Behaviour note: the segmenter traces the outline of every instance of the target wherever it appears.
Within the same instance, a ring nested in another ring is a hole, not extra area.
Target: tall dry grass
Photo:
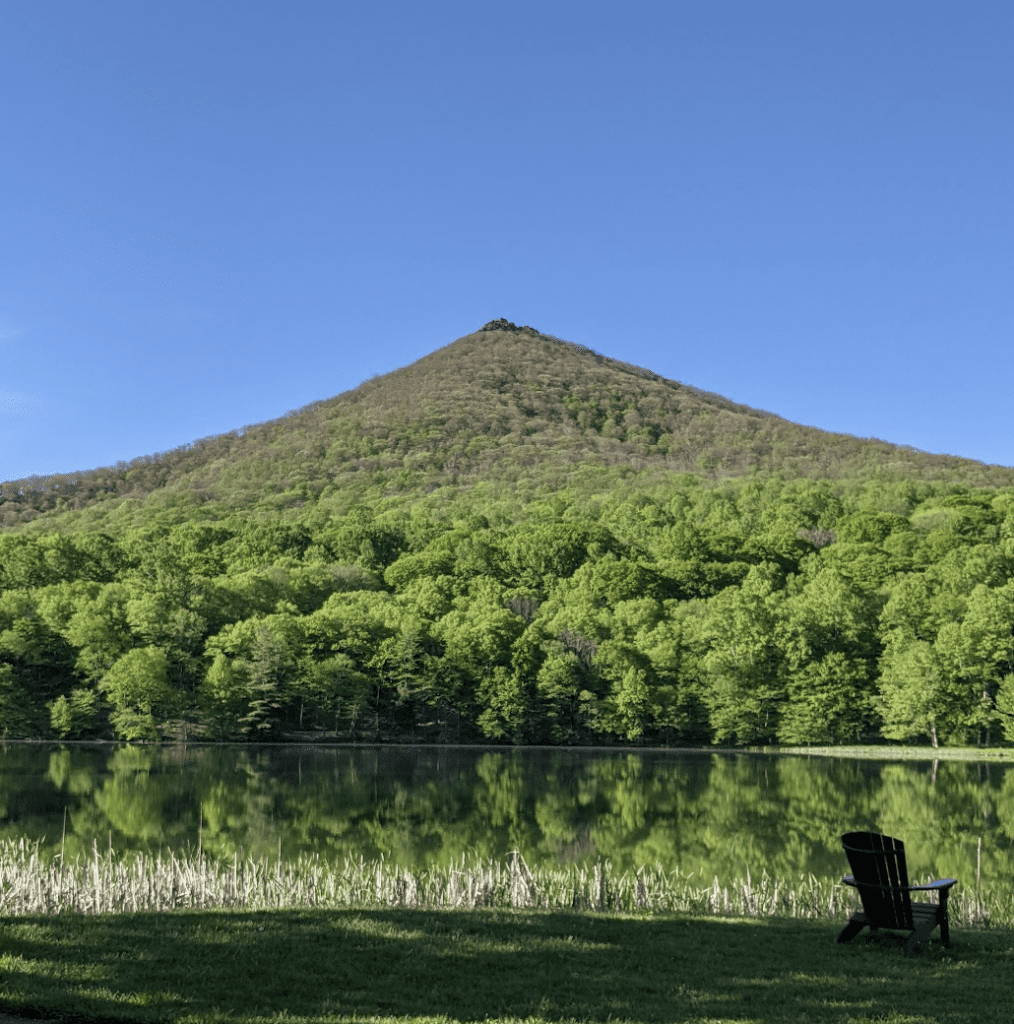
[[[793,881],[749,876],[724,883],[645,865],[636,871],[616,872],[607,861],[588,867],[530,867],[516,851],[508,861],[463,861],[450,867],[412,871],[381,861],[348,860],[334,865],[315,856],[292,861],[247,859],[215,860],[200,852],[118,855],[114,850],[100,851],[66,862],[60,855],[48,860],[29,842],[8,840],[0,844],[0,915],[149,911],[185,908],[243,908],[315,907],[526,908],[628,912],[678,912],[702,915],[843,919],[858,906],[855,892],[834,880],[805,875]],[[951,895],[951,921],[957,925],[1014,924],[1014,894],[1007,890],[981,892],[961,887]]]

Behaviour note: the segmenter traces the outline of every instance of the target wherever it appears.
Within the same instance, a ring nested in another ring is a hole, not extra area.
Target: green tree
[[[1004,737],[1008,742],[1014,742],[1014,674],[1007,674],[1000,682],[997,690],[996,707]]]
[[[382,670],[386,655],[384,643],[396,635],[405,610],[389,593],[359,591],[332,595],[319,610],[303,618],[300,624],[303,634],[304,657],[312,661],[326,662],[337,654],[349,659],[348,671],[357,673],[356,679],[365,678],[370,682],[369,699],[362,715],[357,718],[357,728],[365,729],[370,719],[374,739],[387,731],[398,712],[399,698],[397,688],[390,685]]]
[[[62,695],[48,704],[51,728],[62,739],[70,739],[92,734],[96,728],[100,704],[99,694],[93,689],[86,687],[77,687],[67,695]]]
[[[589,735],[598,718],[598,696],[592,689],[593,684],[590,677],[590,658],[587,662],[576,652],[558,641],[549,644],[549,650],[538,671],[536,678],[536,689],[550,740],[555,743],[569,744],[578,742]]]
[[[887,738],[903,740],[926,736],[934,747],[939,746],[941,734],[952,717],[954,700],[948,677],[933,645],[929,641],[889,637],[881,663],[880,694],[878,704],[883,723],[883,733]]]
[[[874,728],[873,702],[877,664],[880,648],[876,630],[883,598],[879,592],[869,589],[865,582],[842,574],[837,568],[818,561],[816,571],[797,592],[786,597],[781,624],[786,673],[786,705],[779,731],[780,742],[797,744],[855,742]]]
[[[446,679],[449,685],[443,696],[459,715],[468,715],[473,700],[478,702],[480,728],[499,730],[498,719],[503,720],[508,708],[516,703],[520,694],[518,683],[511,670],[513,645],[525,630],[525,622],[506,607],[504,588],[486,579],[465,598],[457,599],[454,608],[432,627],[432,635],[442,645]],[[525,715],[523,711],[507,713],[508,729],[519,725]]]
[[[243,668],[222,651],[218,651],[214,656],[198,689],[198,705],[200,712],[200,729],[210,740],[221,741],[243,738],[246,732],[241,721],[248,711],[249,703],[247,698],[248,680]]]
[[[703,625],[708,649],[700,662],[707,678],[704,700],[708,707],[714,741],[743,744],[772,742],[776,737],[785,699],[784,658],[779,640],[780,606],[784,598],[778,587],[781,578],[776,566],[766,564],[751,569],[741,589],[723,591],[710,601]]]
[[[559,580],[568,578],[590,558],[593,550],[603,554],[617,549],[616,541],[605,529],[578,522],[557,522],[553,523],[519,524],[506,533],[499,543],[499,561],[502,578],[509,586],[527,589],[534,593],[543,594]]]
[[[298,688],[300,707],[299,727],[312,726],[332,730],[337,737],[344,725],[349,733],[354,735],[359,721],[368,704],[372,682],[370,677],[356,668],[354,660],[347,655],[338,653],[319,661],[306,659]]]
[[[30,614],[14,619],[6,629],[0,630],[0,664],[7,664],[22,691],[26,693],[36,713],[40,713],[45,703],[70,688],[76,680],[74,669],[74,652],[65,639],[49,627],[33,610]]]
[[[8,663],[0,662],[0,738],[18,739],[39,735],[43,728],[33,697],[22,682],[16,677],[12,666]]]
[[[304,639],[300,621],[288,611],[228,625],[205,643],[205,655],[212,660],[202,691],[205,706],[214,709],[218,729],[224,729],[225,709],[235,709],[236,715],[235,728],[243,735],[267,736],[279,730],[285,705],[291,701],[295,669],[304,649]]]
[[[176,686],[192,689],[196,687],[201,673],[201,655],[207,632],[207,622],[200,614],[184,606],[177,605],[163,591],[133,597],[126,604],[126,617],[132,633],[144,645],[157,647],[165,653],[170,677]]]
[[[993,588],[978,584],[969,596],[965,615],[959,624],[950,623],[941,628],[935,644],[953,676],[962,681],[967,689],[967,707],[962,724],[976,733],[977,742],[988,744],[991,733],[996,726],[995,701],[1001,680],[1014,671],[1014,584],[1010,583]]]
[[[792,745],[829,744],[856,742],[862,738],[871,717],[870,668],[864,661],[852,658],[842,651],[832,651],[818,660],[808,662],[789,676],[786,688],[786,701],[777,732],[779,742]]]
[[[137,639],[131,631],[127,614],[127,604],[131,597],[131,590],[121,582],[105,584],[94,596],[84,596],[77,604],[77,609],[67,623],[62,635],[78,650],[75,665],[78,673],[91,681],[96,681],[104,675],[120,657],[137,644]]]
[[[110,722],[117,736],[128,741],[141,740],[155,741],[165,738],[168,728],[180,712],[185,696],[177,687],[172,686],[168,678],[166,653],[154,647],[138,647],[129,651],[116,661],[99,683],[99,690],[104,694],[111,707]]]

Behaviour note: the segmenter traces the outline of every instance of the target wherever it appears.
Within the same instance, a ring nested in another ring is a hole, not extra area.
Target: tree
[[[43,730],[31,695],[17,678],[11,665],[0,661],[0,739],[13,738],[18,739],[40,734]]]
[[[883,733],[887,738],[903,740],[926,735],[934,747],[939,746],[941,726],[947,722],[951,706],[945,674],[932,644],[924,640],[910,640],[890,637],[881,664],[880,696],[877,703],[883,722]]]
[[[129,741],[140,740],[156,741],[165,737],[166,728],[180,711],[185,698],[181,690],[171,685],[168,678],[166,654],[161,650],[153,647],[137,647],[120,657],[99,682],[99,690],[104,693],[111,707],[110,721],[118,737]]]
[[[995,702],[1001,680],[1014,670],[1014,584],[993,588],[978,584],[968,598],[965,614],[960,623],[948,623],[941,627],[935,643],[941,662],[964,693],[959,721],[955,723],[975,732],[977,743],[988,743],[991,732],[997,725]]]
[[[201,666],[200,657],[207,630],[207,622],[200,614],[174,602],[163,592],[141,594],[126,603],[126,616],[133,635],[146,645],[158,647],[165,653],[169,672],[174,684],[181,687],[195,686],[199,679]]]
[[[908,519],[900,514],[869,509],[861,509],[843,516],[836,521],[834,528],[838,543],[849,543],[881,545],[892,533],[905,533],[911,531],[911,525]]]
[[[75,682],[73,650],[64,638],[49,627],[44,620],[33,613],[12,621],[9,627],[0,631],[0,664],[9,664],[14,677],[37,710],[41,710],[45,703],[67,689]]]
[[[708,603],[707,615],[703,623],[708,649],[700,663],[707,676],[704,700],[707,705],[715,742],[733,742],[738,744],[767,743],[775,739],[785,699],[784,659],[779,639],[779,615],[783,594],[775,588],[780,575],[774,565],[766,564],[751,569],[741,589],[723,591]]]
[[[815,573],[798,592],[788,597],[783,608],[781,641],[786,667],[786,705],[778,736],[781,742],[798,744],[854,742],[871,729],[873,718],[872,701],[879,648],[876,630],[882,596],[830,566],[819,563]]]
[[[77,603],[77,609],[66,625],[63,634],[72,645],[78,649],[75,665],[77,672],[90,681],[96,681],[104,675],[120,657],[133,647],[137,641],[130,629],[126,607],[131,595],[130,590],[123,583],[115,582],[104,585],[95,596],[85,596]]]
[[[855,742],[861,738],[870,716],[869,669],[867,664],[840,651],[832,651],[818,660],[810,662],[789,675],[786,690],[786,701],[778,728],[778,742],[793,745],[828,744]]]
[[[553,595],[567,601],[576,599],[589,606],[598,608],[612,606],[618,603],[645,598],[659,599],[665,594],[664,582],[654,570],[626,558],[618,559],[610,553],[594,561],[587,562],[575,571],[571,577],[554,588]]]
[[[996,707],[1004,737],[1009,742],[1014,742],[1014,674],[1009,674],[1002,679],[998,687],[996,699]]]
[[[396,635],[401,618],[406,614],[404,608],[387,592],[358,591],[332,595],[321,608],[301,621],[305,659],[323,662],[338,654],[350,659],[351,669],[370,682],[369,699],[360,720],[365,720],[367,710],[372,721],[374,738],[381,734],[398,702],[397,690],[389,685],[382,671],[382,664],[385,658],[384,643]]]
[[[617,549],[616,541],[605,529],[584,523],[562,522],[518,525],[509,531],[499,543],[499,563],[503,580],[510,586],[529,589],[534,593],[543,594],[558,581],[569,577],[592,556],[590,548],[594,543],[602,553]]]
[[[370,677],[356,668],[354,660],[347,655],[338,653],[319,661],[305,658],[297,691],[300,702],[299,728],[311,725],[333,730],[336,737],[343,721],[352,733],[368,703],[372,681]]]
[[[50,724],[54,732],[63,739],[77,738],[92,733],[96,726],[99,709],[99,694],[93,689],[85,687],[77,687],[68,695],[62,695],[47,705],[50,713]]]
[[[552,645],[536,675],[536,690],[550,739],[555,743],[574,743],[588,735],[596,719],[597,696],[591,689],[590,666],[585,664],[576,652],[557,643]]]
[[[946,738],[964,742],[971,736],[981,744],[996,726],[1002,680],[1014,667],[1014,639],[1011,632],[1014,619],[1014,583],[993,589],[980,583],[952,608],[960,611],[958,618],[940,622],[942,613],[931,626],[918,625],[923,616],[917,614],[914,627],[911,618],[901,614],[893,596],[885,608],[883,619],[890,617],[897,625],[886,632],[884,656],[881,661],[881,706],[887,737],[900,739],[927,734],[934,745]],[[917,638],[930,632],[930,639]]]
[[[666,604],[665,617],[649,630],[641,630],[634,638],[638,649],[646,655],[651,665],[651,673],[655,680],[654,691],[656,726],[665,737],[700,740],[703,720],[697,685],[697,673],[693,671],[694,659],[684,638],[683,624],[674,614],[679,606],[679,602],[671,601]]]
[[[205,654],[213,660],[202,688],[202,697],[206,707],[213,709],[219,728],[225,728],[226,711],[237,715],[232,726],[242,735],[265,736],[277,731],[281,723],[283,708],[291,698],[296,666],[303,652],[303,633],[298,619],[288,611],[279,614],[249,619],[229,625],[205,643]]]
[[[497,715],[503,716],[509,705],[516,702],[521,692],[510,670],[513,645],[526,629],[526,623],[506,607],[504,588],[486,579],[473,589],[469,597],[456,600],[455,607],[432,627],[432,636],[443,645],[445,676],[450,685],[444,697],[458,714],[467,714],[474,699],[478,701],[480,715],[485,711],[492,712],[482,719],[487,728],[492,727]],[[519,724],[525,711],[512,711],[507,716],[510,727]]]
[[[636,740],[655,724],[659,707],[654,703],[652,690],[648,682],[648,673],[645,669],[630,665],[619,679],[614,681],[606,702],[608,709],[606,721],[611,731],[618,733],[628,741]]]
[[[223,741],[242,738],[245,732],[240,721],[248,709],[247,692],[247,680],[242,668],[220,650],[214,656],[198,689],[198,704],[200,716],[200,729],[210,740]]]

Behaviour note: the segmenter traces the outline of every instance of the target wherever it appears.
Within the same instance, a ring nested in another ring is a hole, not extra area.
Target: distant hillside
[[[274,420],[105,468],[4,482],[0,487],[0,527],[10,529],[40,519],[57,527],[64,516],[101,506],[108,511],[125,501],[206,504],[210,510],[287,510],[324,497],[346,504],[383,499],[409,499],[443,490],[455,495],[480,484],[496,492],[526,498],[583,480],[615,486],[617,480],[657,483],[673,472],[693,472],[712,479],[773,472],[787,478],[938,480],[976,486],[1014,485],[1014,469],[804,427],[542,333],[499,319],[409,365]]]

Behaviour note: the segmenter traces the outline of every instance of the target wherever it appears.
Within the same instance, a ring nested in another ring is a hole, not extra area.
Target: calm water
[[[593,863],[603,857],[621,869],[652,863],[725,880],[766,870],[782,877],[841,875],[846,868],[837,837],[853,828],[880,830],[905,839],[912,874],[954,875],[967,882],[1014,880],[1014,768],[996,764],[905,762],[705,753],[411,747],[360,748],[252,746],[147,748],[0,744],[0,837],[27,837],[56,852],[66,823],[66,855],[92,850],[93,842],[119,850],[201,847],[210,855],[263,855],[377,858],[415,868],[473,857],[502,857],[519,848],[529,863]]]

